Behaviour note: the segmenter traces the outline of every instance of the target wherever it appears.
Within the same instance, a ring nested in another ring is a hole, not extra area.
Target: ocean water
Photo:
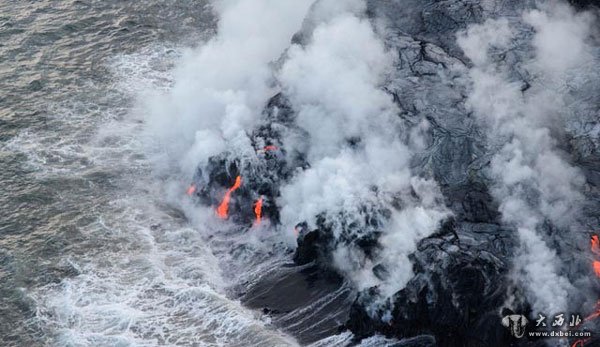
[[[206,345],[294,345],[293,339],[271,329],[252,312],[226,297],[217,261],[199,234],[179,212],[162,201],[160,181],[155,179],[141,149],[139,129],[143,122],[135,115],[135,94],[145,88],[168,88],[170,70],[180,48],[200,44],[214,29],[214,19],[209,8],[202,1],[131,1],[2,1],[0,5],[1,66],[0,153],[2,181],[0,231],[0,346],[101,346]]]

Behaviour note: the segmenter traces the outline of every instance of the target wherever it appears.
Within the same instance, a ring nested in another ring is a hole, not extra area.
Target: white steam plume
[[[535,311],[549,314],[566,310],[570,290],[574,289],[566,277],[561,275],[556,253],[546,244],[544,235],[538,232],[542,222],[547,220],[564,229],[572,223],[582,197],[580,190],[584,180],[579,171],[568,163],[557,146],[554,134],[564,130],[560,128],[565,110],[564,101],[567,79],[575,73],[577,68],[590,63],[585,41],[589,37],[590,14],[575,14],[567,5],[551,2],[539,9],[525,12],[521,21],[512,25],[505,19],[489,20],[482,24],[473,26],[458,35],[458,43],[473,64],[469,72],[472,88],[467,104],[487,130],[490,142],[500,148],[491,160],[492,193],[499,202],[503,221],[517,228],[521,246],[514,263],[518,283],[525,286],[527,296]],[[523,84],[510,77],[511,67],[499,54],[491,55],[492,49],[504,52],[515,48],[514,43],[523,39],[524,26],[533,27],[534,34],[531,42],[536,51],[533,57],[524,58],[521,68],[530,75],[528,88],[523,88]]]
[[[208,158],[226,149],[234,149],[241,155],[252,150],[246,131],[254,126],[273,90],[271,62],[279,57],[288,46],[292,36],[299,28],[313,0],[220,0],[213,4],[220,18],[216,36],[198,48],[187,53],[176,70],[174,87],[168,95],[156,98],[148,103],[149,123],[154,141],[159,143],[165,155],[160,162],[170,171],[179,166],[187,177],[191,176],[199,163],[205,163]]]
[[[362,7],[340,6],[341,11],[327,20],[321,19],[306,46],[293,45],[289,50],[278,79],[296,112],[296,124],[308,134],[307,159],[311,167],[302,172],[283,188],[280,202],[283,227],[290,231],[297,222],[306,221],[312,229],[316,227],[316,216],[322,212],[326,213],[336,240],[349,231],[343,227],[351,222],[359,226],[349,236],[362,237],[369,229],[365,223],[365,206],[389,209],[392,199],[400,197],[405,205],[401,211],[391,208],[391,218],[382,227],[383,236],[380,240],[383,250],[380,257],[371,262],[357,246],[338,244],[334,255],[335,265],[352,279],[359,289],[379,284],[384,298],[403,288],[412,276],[412,268],[407,256],[416,249],[417,241],[433,232],[447,212],[441,203],[441,195],[434,182],[415,177],[410,172],[409,163],[412,153],[403,140],[408,132],[398,114],[398,110],[391,97],[382,90],[393,68],[394,56],[387,51],[368,20],[361,18]],[[373,275],[374,262],[382,263],[390,273],[389,278],[382,281]],[[286,142],[286,149],[298,144]],[[417,197],[411,200],[411,190]]]
[[[174,89],[167,95],[149,102],[150,124],[154,136],[165,152],[160,161],[169,173],[175,167],[190,178],[199,162],[201,166],[212,156],[228,150],[240,157],[255,155],[247,134],[259,123],[264,106],[279,87],[290,99],[297,114],[296,125],[307,132],[306,143],[298,144],[296,137],[283,139],[288,154],[297,146],[306,153],[310,168],[300,173],[281,191],[282,195],[278,202],[285,231],[289,234],[296,223],[306,221],[314,228],[317,214],[325,212],[333,223],[335,236],[339,237],[344,223],[357,222],[357,233],[370,232],[365,223],[365,206],[375,210],[391,209],[391,215],[382,227],[382,253],[373,263],[356,246],[340,246],[334,255],[336,265],[353,279],[360,289],[379,284],[384,296],[389,296],[404,286],[413,275],[408,255],[415,250],[417,241],[434,232],[440,220],[449,213],[442,204],[441,194],[433,181],[413,176],[408,166],[413,152],[405,143],[410,130],[405,127],[391,98],[382,88],[393,71],[395,56],[387,51],[368,20],[362,18],[366,7],[363,0],[320,0],[311,5],[312,1],[284,0],[223,0],[214,5],[220,17],[216,36],[200,47],[187,53],[176,71]],[[380,263],[388,269],[389,277],[384,281],[374,276],[372,267]],[[305,47],[296,43],[290,47],[290,40],[299,29],[308,43]],[[273,73],[274,64],[289,47],[281,62],[277,86]],[[402,203],[402,210],[391,208],[393,201]]]

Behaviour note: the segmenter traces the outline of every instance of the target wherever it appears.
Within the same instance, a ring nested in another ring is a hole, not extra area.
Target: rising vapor
[[[317,218],[324,213],[334,237],[333,261],[336,267],[351,278],[359,290],[378,285],[383,297],[389,297],[403,287],[412,276],[412,266],[407,256],[416,249],[417,242],[435,231],[441,219],[449,214],[442,202],[441,194],[433,181],[414,176],[408,166],[413,154],[406,142],[410,129],[398,115],[400,110],[383,88],[393,70],[395,58],[386,48],[369,21],[363,18],[363,12],[343,11],[330,18],[310,21],[318,22],[306,45],[294,44],[288,51],[278,79],[285,94],[289,96],[296,114],[295,124],[307,134],[303,148],[307,148],[307,160],[311,167],[296,175],[288,186],[283,187],[280,201],[284,229],[291,230],[297,222],[306,221],[311,229],[318,228]],[[380,242],[382,249],[379,255],[370,257],[350,241],[379,231],[383,232]],[[379,264],[388,269],[389,277],[382,279],[374,276],[373,267]],[[392,207],[394,198],[401,200],[404,206],[400,208]],[[380,222],[375,226],[369,224],[371,218]],[[289,143],[285,146],[290,148],[297,144]]]
[[[372,322],[365,335],[383,332],[403,336],[406,327],[444,338],[453,323],[437,326],[434,316],[440,309],[449,314],[442,319],[470,319],[470,307],[482,304],[474,319],[487,327],[504,307],[552,314],[570,309],[579,274],[568,274],[574,266],[559,244],[575,233],[585,201],[586,178],[567,147],[573,104],[584,107],[580,92],[589,82],[580,76],[593,69],[597,61],[592,43],[594,16],[557,1],[540,2],[535,8],[521,2],[516,9],[506,2],[482,2],[474,19],[459,23],[440,21],[439,12],[458,19],[472,10],[464,3],[406,1],[406,9],[399,2],[341,1],[222,0],[213,4],[220,19],[215,36],[200,47],[186,53],[175,71],[175,87],[165,95],[148,102],[149,129],[162,150],[156,161],[160,171],[173,173],[188,189],[185,199],[208,206],[220,220],[192,212],[189,217],[216,235],[224,229],[242,235],[239,240],[287,259],[294,248],[296,265],[312,264],[324,273],[335,272],[358,294],[352,308],[359,313],[353,332],[364,328],[363,319]],[[299,262],[296,257],[305,246],[309,255]],[[395,18],[397,12],[421,18]]]
[[[503,221],[517,229],[521,248],[514,262],[514,276],[518,284],[526,287],[527,296],[536,311],[552,313],[565,311],[568,307],[569,294],[575,289],[562,273],[561,262],[547,241],[568,234],[578,215],[583,197],[581,191],[585,181],[579,170],[571,165],[566,154],[558,148],[557,139],[564,135],[566,109],[565,96],[575,70],[590,63],[591,55],[585,41],[589,39],[591,18],[588,13],[577,14],[567,5],[551,3],[538,9],[525,12],[518,22],[510,22],[506,19],[489,20],[482,24],[473,26],[458,35],[458,43],[474,66],[468,71],[472,88],[467,103],[487,132],[494,155],[491,160],[492,193],[499,202]],[[535,49],[531,56],[516,56],[518,66],[511,67],[509,57],[516,51],[515,42],[522,41],[526,36]],[[543,230],[545,220],[557,226],[563,235],[546,235]],[[518,76],[525,74],[533,77],[526,86]],[[534,30],[531,38],[527,37],[530,27]]]

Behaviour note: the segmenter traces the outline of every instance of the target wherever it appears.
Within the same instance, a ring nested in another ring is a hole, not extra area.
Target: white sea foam
[[[64,261],[80,273],[75,276],[38,289],[28,295],[36,302],[37,314],[32,322],[48,333],[50,344],[58,346],[153,346],[158,345],[239,346],[296,345],[294,339],[276,331],[262,315],[242,307],[240,303],[227,297],[228,276],[223,276],[222,265],[227,259],[218,259],[212,252],[220,246],[211,247],[203,238],[216,231],[211,229],[212,212],[194,206],[170,189],[174,184],[166,186],[150,172],[152,166],[145,156],[148,150],[140,126],[139,113],[133,109],[132,98],[150,88],[168,88],[172,79],[170,69],[156,69],[156,66],[169,66],[179,54],[163,47],[154,47],[135,54],[116,57],[110,62],[115,76],[114,89],[107,91],[98,86],[97,93],[112,94],[105,97],[128,103],[129,110],[117,103],[114,109],[94,104],[90,101],[66,103],[54,106],[57,127],[64,123],[77,130],[54,143],[51,134],[33,137],[24,132],[9,145],[27,156],[32,169],[43,179],[56,177],[84,179],[93,172],[103,172],[116,188],[86,198],[99,200],[88,217],[95,221],[77,226],[82,239],[71,249],[65,250]],[[224,236],[221,240],[224,248],[235,244],[237,238]],[[85,161],[86,165],[66,160],[75,155]],[[54,161],[48,159],[52,153],[61,153],[61,159]],[[192,220],[186,219],[178,208],[186,209]],[[274,264],[263,262],[263,268]]]

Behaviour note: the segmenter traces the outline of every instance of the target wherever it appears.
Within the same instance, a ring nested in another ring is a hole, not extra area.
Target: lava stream
[[[591,237],[591,251],[596,255],[600,256],[600,239],[597,234]],[[600,317],[600,301],[598,301],[595,308],[595,311],[586,317],[585,316],[584,321],[589,321],[594,320]],[[595,260],[591,263],[596,276],[600,278],[600,260]],[[586,345],[590,338],[585,339],[580,339],[575,341],[570,347],[582,347]]]
[[[258,153],[263,154],[270,151],[277,151],[279,148],[277,146],[273,145],[268,145],[257,151]]]
[[[195,184],[191,184],[186,191],[186,193],[188,196],[192,196],[196,191],[196,186]]]
[[[230,188],[229,188],[224,197],[221,203],[217,209],[217,214],[220,218],[225,219],[228,217],[229,205],[231,194],[241,186],[241,176],[237,176],[234,185]]]
[[[598,255],[600,255],[600,238],[597,236],[599,235],[593,235],[591,238],[591,248],[592,252]]]
[[[261,221],[262,215],[263,197],[261,196],[256,202],[254,206],[254,210],[256,218],[255,221],[255,225],[259,225]]]

